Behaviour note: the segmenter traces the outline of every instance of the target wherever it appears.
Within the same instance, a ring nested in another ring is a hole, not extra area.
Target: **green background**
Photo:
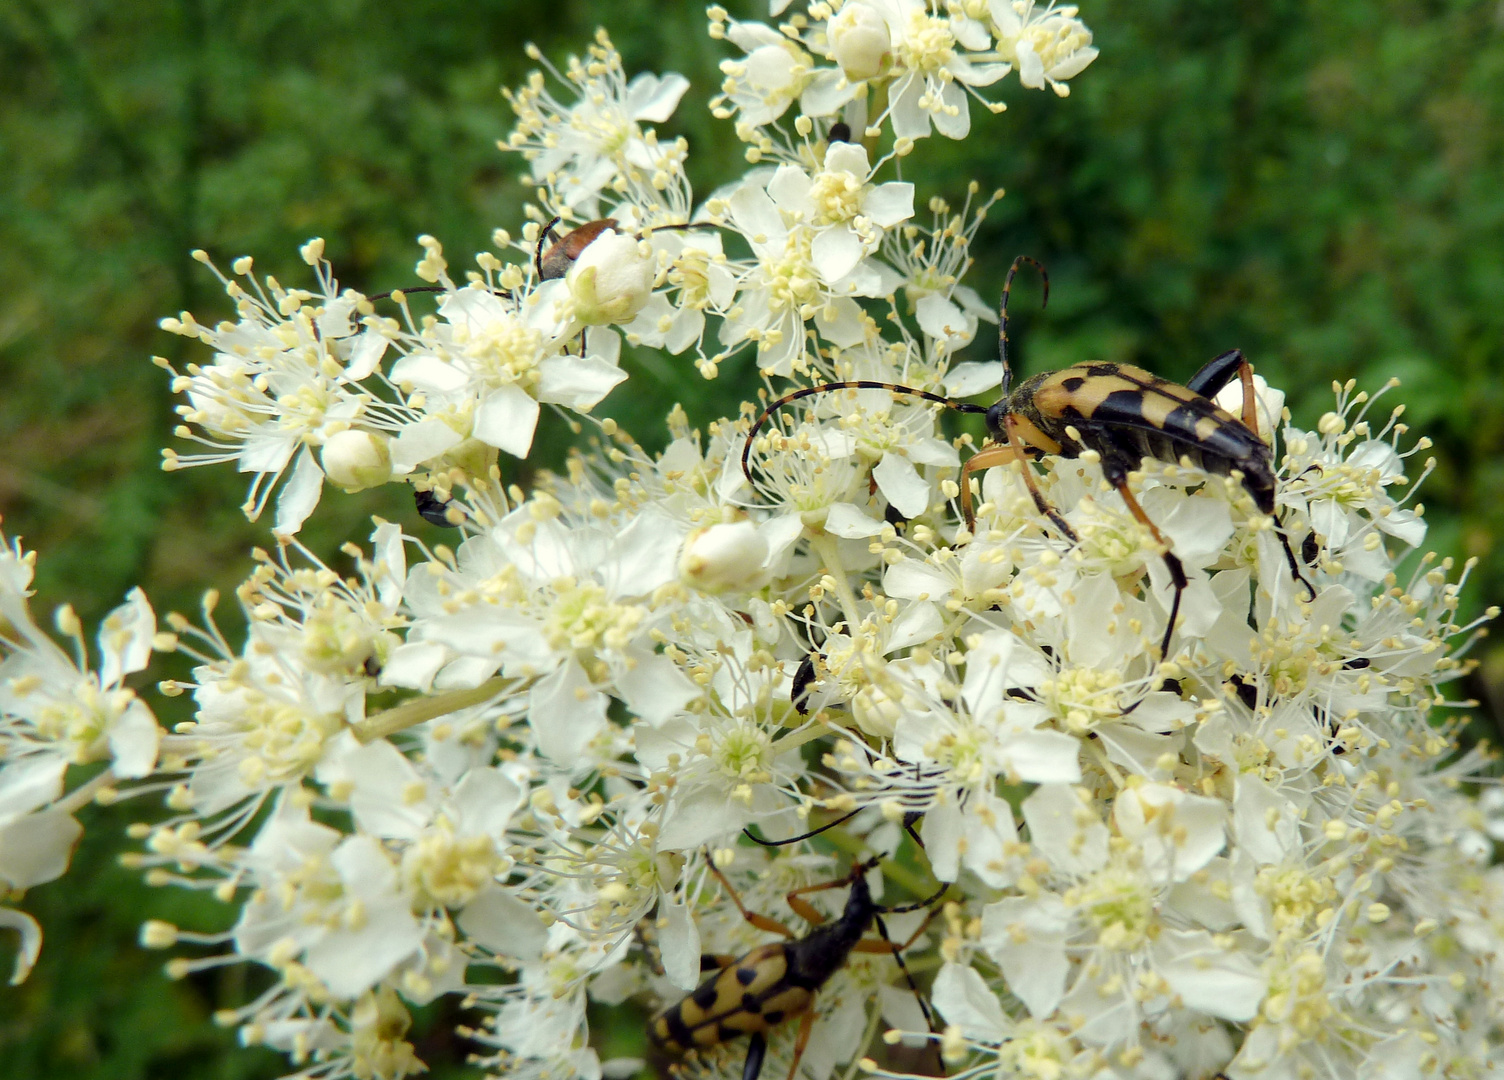
[[[720,51],[693,5],[558,3],[160,0],[154,3],[2,0],[0,18],[0,504],[7,533],[40,550],[38,614],[69,600],[90,623],[140,583],[160,610],[193,610],[204,586],[233,590],[266,532],[240,516],[245,480],[227,467],[165,475],[155,467],[174,420],[165,378],[147,357],[200,358],[155,323],[186,308],[210,322],[231,312],[214,279],[186,255],[203,246],[224,266],[243,253],[291,285],[306,281],[296,246],[323,235],[341,282],[370,293],[413,282],[417,234],[434,233],[461,270],[497,227],[520,225],[519,162],[494,149],[511,124],[497,87],[522,81],[528,39],[556,60],[583,47],[605,19],[631,70],[683,71],[696,87],[665,131],[692,139],[691,173],[700,192],[739,172],[741,153],[690,105],[718,82]],[[972,285],[992,296],[1012,255],[1029,252],[1049,264],[1054,300],[1041,318],[1021,291],[1017,359],[1025,372],[1092,358],[1134,362],[1181,381],[1212,355],[1237,345],[1290,394],[1296,420],[1309,426],[1330,404],[1330,380],[1355,377],[1372,389],[1398,374],[1410,424],[1435,440],[1439,467],[1421,495],[1433,525],[1429,547],[1483,560],[1466,600],[1471,611],[1504,597],[1504,564],[1496,555],[1504,502],[1504,9],[1496,2],[1097,0],[1082,11],[1103,53],[1063,101],[1004,82],[1008,113],[992,118],[973,108],[974,137],[960,145],[932,139],[905,164],[921,195],[960,199],[964,177],[1009,190],[979,236]],[[122,825],[150,806],[88,812],[89,828],[70,875],[25,897],[49,938],[28,984],[0,990],[0,1078],[277,1077],[280,1058],[240,1049],[207,1016],[256,992],[258,975],[237,969],[169,983],[133,935],[148,914],[212,930],[228,918],[211,900],[147,888],[114,863]],[[755,387],[745,366],[728,365],[713,385],[670,363],[627,360],[635,376],[601,407],[654,446],[668,401],[682,400],[696,424],[730,409]],[[327,496],[304,540],[330,557],[378,512],[422,530],[401,491]],[[1493,736],[1504,686],[1504,653],[1484,646],[1463,691],[1483,702],[1473,734]],[[453,1017],[424,1015],[414,1039],[437,1077],[459,1073],[467,1047],[447,1034]],[[548,418],[540,435],[545,460],[559,461],[568,433]],[[629,1045],[640,1029],[626,1021],[603,1026]],[[165,722],[182,717],[153,693]]]

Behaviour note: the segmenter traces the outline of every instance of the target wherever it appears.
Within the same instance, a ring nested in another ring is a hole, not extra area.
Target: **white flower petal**
[[[463,436],[441,418],[431,417],[403,427],[397,437],[393,439],[389,447],[394,467],[406,471],[446,452],[462,441]]]
[[[671,983],[685,991],[693,990],[700,981],[701,944],[697,925],[687,905],[678,899],[665,895],[660,898],[658,908],[658,939],[663,968]]]
[[[1021,999],[1034,1017],[1042,1020],[1054,1012],[1064,994],[1069,967],[1065,946],[1071,915],[1060,897],[1050,893],[1042,893],[1034,898],[1009,898],[983,908],[982,941],[988,952],[1001,966],[1010,990]]]
[[[680,74],[670,72],[660,77],[645,73],[636,76],[629,85],[625,105],[631,118],[635,120],[662,123],[669,119],[690,84],[689,80]]]
[[[75,846],[83,831],[82,827],[71,815],[55,811],[41,811],[11,820],[0,826],[0,881],[10,889],[24,890],[56,879],[66,872]]]
[[[288,536],[295,535],[318,504],[321,495],[324,479],[324,474],[311,447],[305,447],[299,455],[291,477],[284,485],[278,497],[276,519],[272,530],[279,535]]]
[[[1151,947],[1156,969],[1166,979],[1187,1008],[1234,1022],[1246,1022],[1256,1015],[1268,987],[1268,979],[1244,953],[1218,947],[1211,934],[1203,930],[1188,932],[1165,928]]]
[[[42,943],[42,929],[35,919],[26,913],[13,908],[0,906],[0,929],[11,929],[17,931],[20,936],[15,963],[10,981],[10,985],[18,985],[25,981],[38,959]]]
[[[517,384],[506,384],[492,390],[478,403],[475,412],[472,432],[475,438],[519,458],[526,458],[531,448],[539,412],[539,403]]]
[[[580,411],[589,411],[616,386],[628,378],[627,372],[597,356],[587,355],[562,354],[551,358],[540,366],[537,401],[562,404]],[[592,340],[598,338],[620,340],[613,330],[596,327],[587,332]]]
[[[927,510],[933,492],[929,483],[920,476],[913,463],[899,453],[890,452],[885,454],[872,471],[872,476],[882,494],[895,509],[906,518],[918,517]]]
[[[823,230],[814,237],[811,248],[811,261],[827,284],[838,282],[853,271],[866,253],[865,247],[853,228],[849,224],[843,223]]]
[[[958,1025],[967,1036],[995,1043],[1005,1038],[1011,1026],[996,996],[988,987],[982,976],[968,965],[946,962],[936,977],[930,1001],[948,1023]]]
[[[533,907],[499,888],[488,888],[479,894],[459,912],[456,922],[467,936],[498,955],[524,960],[533,960],[540,956],[547,942],[548,931]]]

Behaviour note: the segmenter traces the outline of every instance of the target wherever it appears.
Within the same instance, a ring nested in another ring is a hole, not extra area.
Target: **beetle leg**
[[[1185,384],[1187,388],[1210,400],[1236,377],[1240,379],[1243,389],[1242,422],[1257,435],[1259,431],[1257,416],[1257,403],[1252,376],[1253,369],[1239,349],[1232,349],[1217,356],[1207,363]]]
[[[1301,570],[1282,522],[1277,516],[1275,522],[1275,530],[1280,539],[1291,573],[1295,580],[1307,590],[1310,600],[1314,602],[1317,593],[1312,583],[1305,578]]]
[[[780,934],[793,940],[798,936],[790,929],[771,917],[748,910],[730,883],[711,860],[707,862],[709,870],[717,879],[735,904],[745,920],[758,928],[766,931]]]
[[[760,1073],[766,1052],[766,1039],[763,1032],[759,1031],[753,1033],[749,1041],[747,1054],[742,1075],[742,1080],[756,1080]]]
[[[1138,522],[1147,528],[1161,549],[1161,556],[1169,572],[1175,590],[1167,623],[1161,644],[1160,655],[1161,661],[1168,658],[1170,641],[1177,619],[1183,593],[1188,583],[1181,562],[1171,549],[1171,545],[1138,503],[1126,481],[1120,479],[1114,485],[1130,512]]]
[[[960,482],[963,517],[968,530],[974,530],[975,520],[970,483],[970,475],[974,471],[1008,464],[1021,458],[1010,445],[994,445],[985,447],[969,457],[962,467]]]
[[[874,915],[874,923],[883,941],[869,943],[880,947],[875,950],[861,949],[866,942],[858,942],[857,951],[891,951],[894,959],[915,997],[931,1033],[938,1033],[935,1019],[930,1007],[925,1001],[902,956],[902,951],[912,945],[927,928],[938,912],[936,908],[931,910],[913,935],[901,945],[896,945],[891,941],[885,924],[880,915]],[[940,1074],[944,1076],[944,1065],[938,1042],[929,1044],[935,1049],[940,1068]]]
[[[815,1016],[814,1010],[810,1009],[802,1016],[795,1042],[793,1057],[788,1075],[788,1080],[794,1080],[809,1040]],[[744,1074],[743,1080],[747,1080]]]
[[[1259,435],[1259,427],[1257,415],[1257,398],[1253,381],[1253,370],[1251,365],[1245,361],[1239,366],[1239,375],[1242,383],[1243,395],[1242,421],[1255,435]],[[1272,418],[1272,422],[1278,418]]]
[[[1202,397],[1212,398],[1232,381],[1247,362],[1239,349],[1232,349],[1218,355],[1204,365],[1183,385]]]
[[[825,921],[826,915],[801,897],[805,894],[843,887],[850,884],[853,878],[847,878],[805,886],[788,892],[785,897],[790,908],[811,925],[819,925]]]

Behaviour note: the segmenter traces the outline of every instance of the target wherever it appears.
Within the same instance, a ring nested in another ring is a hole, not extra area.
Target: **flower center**
[[[1100,872],[1087,882],[1066,894],[1066,902],[1080,908],[1098,931],[1098,943],[1103,948],[1128,951],[1143,945],[1150,936],[1154,924],[1153,899],[1137,878],[1119,870],[1108,869]]]
[[[507,860],[499,853],[491,839],[485,836],[455,837],[447,822],[440,818],[438,825],[409,847],[403,854],[402,873],[421,906],[434,905],[455,908],[461,907],[470,901],[506,867]]]
[[[915,71],[928,75],[943,72],[955,57],[954,45],[955,41],[948,19],[928,15],[921,8],[910,11],[907,30],[897,50],[905,66]]]
[[[861,212],[864,187],[862,179],[852,173],[843,171],[821,171],[814,176],[809,195],[816,208],[816,223],[821,224],[834,224],[851,220]]]
[[[818,303],[820,299],[820,275],[811,262],[811,237],[807,230],[800,228],[790,232],[782,257],[766,264],[771,309],[776,311]]]
[[[637,606],[616,604],[608,601],[603,587],[593,581],[579,582],[565,577],[554,584],[554,601],[549,608],[544,627],[544,635],[550,646],[556,649],[593,649],[601,645],[611,648],[620,648],[626,645],[642,620],[643,612]]]
[[[456,339],[462,343],[463,354],[487,386],[494,387],[515,383],[526,389],[536,387],[540,377],[537,366],[543,338],[541,332],[528,327],[513,315],[488,320],[479,326],[460,327],[456,332]]]
[[[325,743],[343,728],[340,715],[310,712],[296,705],[261,698],[248,700],[239,714],[237,726],[242,734],[241,744],[248,753],[239,766],[243,781],[252,786],[286,781],[304,774],[322,759]]]
[[[1038,688],[1042,702],[1048,706],[1068,732],[1078,735],[1086,734],[1100,724],[1121,717],[1122,711],[1116,691],[1123,681],[1121,672],[1112,669],[1071,668],[1060,671],[1054,678],[1043,681]]]

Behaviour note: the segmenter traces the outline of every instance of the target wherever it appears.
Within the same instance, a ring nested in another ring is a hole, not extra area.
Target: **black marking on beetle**
[[[452,500],[441,499],[432,490],[418,490],[414,493],[417,513],[426,521],[439,527],[458,527],[447,517],[447,510]]]
[[[786,1020],[810,1012],[815,995],[844,964],[870,927],[876,926],[884,941],[892,945],[881,915],[930,908],[950,887],[943,882],[938,892],[916,903],[891,907],[875,904],[865,880],[865,873],[879,865],[879,858],[854,865],[846,878],[834,883],[850,886],[843,912],[833,920],[815,925],[804,937],[759,947],[719,971],[685,997],[661,1011],[647,1026],[650,1040],[670,1052],[686,1052],[750,1034],[742,1080],[755,1080],[761,1069],[765,1043],[764,1032]],[[918,990],[896,947],[892,954],[917,997]],[[920,1007],[933,1032],[936,1024],[928,1005],[919,997]],[[736,991],[755,982],[760,977],[767,983],[758,991]],[[781,999],[780,1007],[764,1012],[762,1007]],[[692,1021],[685,1018],[686,1009],[691,1010]]]
[[[820,654],[816,651],[806,655],[792,677],[791,702],[800,715],[809,715],[808,700],[811,689],[817,678],[815,659]]]
[[[1301,544],[1301,559],[1307,566],[1315,566],[1320,554],[1320,546],[1314,531],[1307,533]]]

